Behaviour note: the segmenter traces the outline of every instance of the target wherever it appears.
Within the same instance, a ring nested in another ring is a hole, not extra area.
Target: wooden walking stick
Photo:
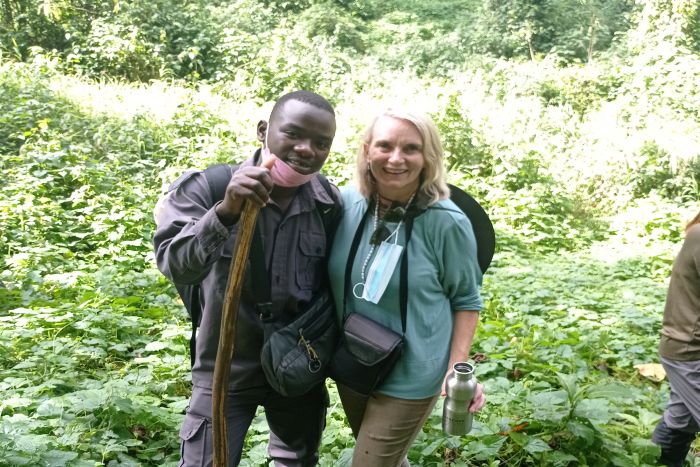
[[[248,201],[244,201],[238,223],[238,227],[223,305],[219,340],[214,372],[212,394],[213,454],[213,467],[228,467],[228,453],[225,405],[229,379],[231,361],[234,354],[234,343],[240,298],[244,277],[246,264],[259,208],[255,205]],[[271,157],[263,162],[262,167],[270,169],[276,157]]]

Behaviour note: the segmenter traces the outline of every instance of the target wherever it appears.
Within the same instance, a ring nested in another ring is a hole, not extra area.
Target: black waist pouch
[[[404,345],[404,336],[358,313],[350,313],[344,323],[338,347],[332,357],[329,368],[329,376],[338,383],[344,385],[361,394],[368,395],[374,391],[385,379],[403,353]]]
[[[283,324],[275,320],[263,322],[264,342],[261,353],[262,368],[267,380],[274,390],[285,396],[292,397],[302,395],[324,381],[327,374],[327,368],[334,350],[338,344],[338,331],[334,303],[330,293],[326,291],[314,299],[310,305],[291,323]]]

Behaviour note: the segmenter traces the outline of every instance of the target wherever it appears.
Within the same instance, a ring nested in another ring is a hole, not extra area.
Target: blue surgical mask
[[[379,245],[374,259],[368,271],[367,276],[364,282],[357,283],[353,288],[353,293],[356,298],[365,300],[377,304],[383,295],[394,272],[404,247],[398,244],[398,232],[402,223],[401,222],[388,238]],[[361,295],[358,290],[360,287],[362,290]],[[393,243],[390,241],[393,236],[394,240]]]

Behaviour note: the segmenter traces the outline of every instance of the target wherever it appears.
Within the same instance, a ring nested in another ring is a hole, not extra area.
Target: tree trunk
[[[587,53],[587,62],[591,63],[594,47],[595,42],[596,22],[596,16],[592,12],[589,24],[588,33],[589,38],[588,42]]]
[[[8,30],[14,30],[14,16],[12,10],[12,6],[9,0],[2,0],[2,13],[3,23]]]

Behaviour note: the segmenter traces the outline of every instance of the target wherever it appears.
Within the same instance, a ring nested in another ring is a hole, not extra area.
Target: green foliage
[[[145,81],[166,76],[193,79],[206,78],[214,74],[217,61],[213,50],[220,40],[222,24],[217,7],[207,2],[177,2],[162,0],[151,2],[134,1],[119,3],[119,8],[111,14],[95,20],[88,30],[74,32],[78,38],[67,59],[83,72],[92,75],[102,75],[115,76],[133,81]]]
[[[625,0],[608,1],[600,0],[515,1],[509,0],[491,0],[481,3],[479,12],[474,15],[475,28],[469,40],[473,51],[492,54],[503,57],[525,57],[534,60],[537,56],[554,54],[566,61],[590,61],[596,51],[606,50],[611,46],[616,35],[630,28],[629,16],[635,5],[633,1]]]
[[[546,105],[561,106],[569,106],[583,117],[587,113],[597,110],[601,103],[614,100],[619,89],[622,84],[620,77],[615,74],[593,76],[589,73],[576,74],[576,68],[572,68],[571,73],[563,73],[554,79],[546,80],[539,83],[536,92]]]
[[[89,35],[81,45],[74,48],[68,59],[78,63],[82,71],[92,76],[109,75],[127,79],[131,81],[146,81],[159,77],[163,64],[155,52],[154,46],[144,41],[143,32],[138,26],[117,24],[103,20],[96,20],[93,24]]]
[[[382,65],[395,70],[411,69],[420,75],[445,76],[451,71],[459,68],[464,63],[467,52],[466,39],[470,33],[470,27],[474,20],[472,13],[475,1],[471,0],[442,0],[430,2],[404,1],[386,2],[382,14],[377,16],[371,24],[367,36],[370,54],[376,57]]]
[[[648,142],[643,145],[640,151],[639,160],[641,164],[633,174],[632,179],[634,185],[634,192],[635,198],[643,197],[649,194],[652,190],[656,190],[666,197],[673,198],[683,194],[684,185],[687,186],[687,181],[683,181],[683,177],[678,177],[671,167],[671,159],[669,154],[652,142]],[[693,180],[697,177],[700,177],[700,173],[689,173]]]
[[[231,86],[231,95],[235,97],[240,96],[241,91],[245,91],[248,98],[252,95],[262,102],[272,101],[282,94],[298,89],[309,89],[328,96],[338,95],[344,93],[351,67],[349,57],[344,53],[339,51],[323,37],[317,36],[312,39],[296,34],[291,35],[284,31],[275,30],[267,34],[266,43],[259,50],[254,58],[242,69],[236,69],[233,76],[228,76],[232,83],[223,85],[223,89]],[[286,51],[304,49],[304,54],[290,56]]]
[[[364,30],[365,28],[361,19],[354,17],[345,10],[337,6],[332,2],[315,4],[303,12],[299,18],[299,22],[306,31],[307,36],[310,40],[319,35],[325,37],[329,42],[338,47],[342,48],[353,49],[359,52],[364,52],[367,48]]]
[[[493,157],[478,139],[479,134],[470,124],[468,116],[464,115],[458,101],[458,96],[452,95],[443,111],[433,117],[442,138],[442,142],[445,153],[446,164],[449,170],[461,169],[470,173],[475,176],[493,175]]]
[[[484,3],[484,16],[489,40],[487,50],[504,57],[526,56],[534,59],[535,47],[538,37],[543,36],[545,27],[544,19],[547,14],[547,4],[540,1],[515,2],[508,0],[491,0]]]
[[[643,258],[598,261],[586,255],[551,256],[523,261],[518,253],[499,256],[485,289],[490,293],[490,302],[482,318],[475,350],[480,352],[479,376],[487,387],[496,389],[495,394],[489,396],[490,411],[480,416],[481,425],[475,436],[500,434],[507,437],[497,453],[502,456],[518,460],[517,464],[527,465],[550,464],[562,454],[574,455],[578,462],[590,465],[604,465],[609,459],[617,457],[621,465],[630,465],[636,457],[643,464],[653,464],[657,451],[647,441],[658,418],[656,404],[665,397],[656,393],[654,386],[639,380],[632,372],[632,365],[647,361],[649,353],[655,351],[659,323],[657,315],[664,298],[665,288],[649,279]],[[473,441],[464,446],[474,456]],[[515,414],[511,410],[512,405],[520,408]],[[643,451],[637,446],[640,442],[647,447]]]
[[[616,38],[629,29],[631,25],[630,17],[636,7],[635,2],[628,0],[607,1],[603,0],[585,0],[573,2],[569,1],[557,2],[551,2],[551,10],[547,18],[554,33],[548,38],[550,42],[550,53],[554,53],[568,61],[578,60],[587,62],[592,60],[595,52],[607,50],[613,45]]]
[[[151,212],[164,166],[191,165],[190,155],[205,145],[210,157],[231,151],[231,139],[218,120],[202,109],[183,105],[168,126],[159,127],[141,116],[127,122],[102,115],[87,116],[72,103],[48,90],[40,77],[20,67],[4,67],[0,70],[3,142],[0,166],[8,178],[0,191],[0,219],[4,227],[0,235],[3,287],[0,314],[0,338],[13,352],[0,356],[3,427],[0,442],[0,457],[12,465],[81,465],[112,462],[157,465],[176,460],[178,440],[173,428],[180,424],[180,413],[186,403],[188,359],[182,352],[186,341],[185,319],[174,302],[172,286],[150,265]]]
[[[30,54],[30,49],[37,47],[46,50],[67,50],[73,41],[72,35],[76,31],[83,31],[87,29],[93,19],[109,13],[114,7],[112,0],[44,0],[40,2],[36,2],[25,0],[4,0],[0,5],[2,13],[2,24],[0,28],[0,50],[8,51],[13,56],[20,60],[26,59]]]
[[[687,22],[684,28],[684,32],[688,39],[688,46],[697,53],[700,53],[700,6],[696,3],[688,3],[685,15]]]
[[[340,6],[352,14],[352,15],[364,20],[376,19],[379,16],[389,7],[389,2],[378,0],[332,0],[336,5]]]

